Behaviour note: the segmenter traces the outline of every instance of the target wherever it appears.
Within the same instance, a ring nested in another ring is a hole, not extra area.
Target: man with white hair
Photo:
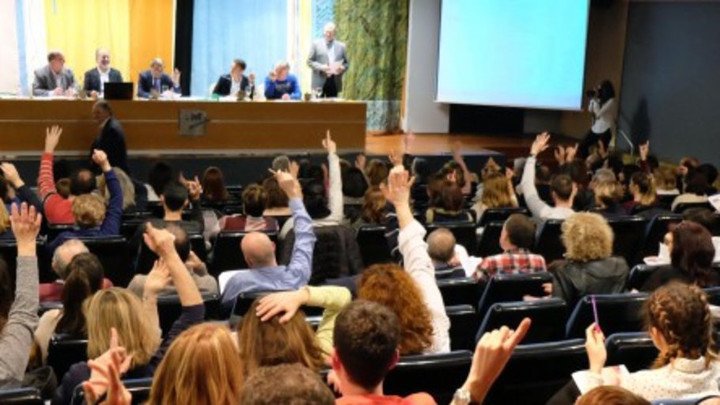
[[[123,80],[120,72],[110,66],[110,53],[108,49],[104,48],[98,48],[95,53],[97,66],[96,67],[85,72],[83,89],[88,93],[94,96],[101,93],[104,93],[104,84],[108,82],[122,82]]]
[[[153,95],[159,95],[171,92],[181,94],[180,79],[181,72],[176,67],[173,72],[172,77],[164,73],[164,61],[159,57],[152,60],[150,67],[151,68],[139,74],[137,95],[141,98],[149,98]]]
[[[322,89],[322,96],[327,97],[337,97],[338,93],[342,91],[342,77],[349,66],[349,61],[347,56],[345,43],[335,40],[336,28],[335,23],[329,22],[324,26],[323,37],[313,42],[307,62],[308,66],[312,69],[312,79],[311,84],[313,89]]]
[[[84,253],[90,253],[85,244],[80,239],[69,239],[59,246],[54,252],[52,257],[51,266],[53,271],[59,278],[55,281],[51,283],[43,283],[39,284],[39,296],[40,302],[60,302],[64,285],[64,281],[69,276],[68,271],[68,266],[75,256]],[[102,288],[108,288],[113,286],[111,281],[104,277]]]

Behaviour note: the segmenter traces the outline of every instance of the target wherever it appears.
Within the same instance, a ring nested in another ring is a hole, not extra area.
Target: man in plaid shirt
[[[479,264],[473,276],[477,280],[489,278],[497,274],[520,274],[546,271],[546,265],[543,257],[529,252],[529,248],[533,246],[535,235],[535,225],[527,216],[520,214],[513,214],[506,221],[503,227],[499,241],[504,253],[487,257]]]

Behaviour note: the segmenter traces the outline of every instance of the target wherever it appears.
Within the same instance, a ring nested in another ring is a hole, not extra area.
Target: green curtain
[[[350,68],[343,78],[343,98],[368,101],[368,129],[374,130],[393,131],[400,127],[400,108],[405,74],[408,28],[408,16],[409,0],[380,1],[376,0],[336,0],[334,8],[335,19],[338,29],[338,38],[347,44],[347,51],[350,62]]]

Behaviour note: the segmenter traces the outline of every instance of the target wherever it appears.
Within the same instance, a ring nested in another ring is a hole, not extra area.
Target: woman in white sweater
[[[581,143],[578,150],[577,155],[581,157],[588,157],[590,148],[598,145],[598,141],[602,141],[606,151],[612,138],[612,130],[614,129],[617,113],[617,104],[615,100],[615,91],[612,83],[608,80],[604,80],[600,85],[586,94],[590,97],[588,110],[592,115],[592,126]]]
[[[713,325],[706,294],[699,287],[678,283],[671,283],[656,290],[650,297],[645,306],[645,311],[649,334],[660,353],[651,369],[632,373],[619,378],[619,385],[649,400],[697,398],[712,395],[720,395],[718,380],[720,376],[720,365],[713,351]],[[618,382],[605,381],[601,373],[607,357],[603,333],[593,324],[587,330],[587,339],[586,346],[590,367],[589,379],[594,386],[618,384]]]

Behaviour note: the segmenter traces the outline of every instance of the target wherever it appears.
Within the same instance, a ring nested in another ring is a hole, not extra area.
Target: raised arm
[[[54,126],[46,128],[46,135],[43,155],[41,158],[38,186],[41,198],[44,202],[50,194],[56,194],[56,186],[54,181],[53,164],[53,157],[55,149],[59,143],[60,137],[63,131],[62,127],[55,125]]]
[[[18,197],[36,208],[37,212],[42,212],[42,203],[36,194],[28,187],[20,176],[15,166],[10,163],[5,162],[0,164],[0,168],[5,178],[12,186],[16,190]]]
[[[105,152],[101,150],[95,149],[92,156],[92,161],[100,167],[104,175],[109,192],[110,197],[106,215],[101,226],[101,230],[108,235],[114,235],[119,234],[122,217],[123,205],[123,201],[122,190],[118,179],[110,164]]]
[[[0,335],[0,381],[12,381],[18,383],[22,382],[29,359],[29,354],[33,341],[33,333],[37,327],[39,303],[38,292],[38,265],[36,251],[36,239],[41,225],[41,215],[37,214],[35,208],[23,202],[19,209],[15,203],[11,209],[11,226],[17,242],[17,265],[15,298],[9,312],[8,319]]]
[[[309,280],[312,267],[314,246],[316,241],[316,237],[313,231],[312,221],[303,204],[301,187],[297,179],[292,174],[285,172],[279,171],[273,173],[279,185],[289,198],[289,206],[291,210],[294,224],[295,240],[289,264],[287,266],[287,270],[300,280],[301,285],[307,284]]]
[[[405,269],[415,281],[421,292],[432,317],[433,329],[433,342],[431,352],[442,352],[450,350],[449,329],[450,323],[446,313],[443,299],[436,282],[434,266],[427,252],[427,245],[424,240],[426,232],[423,226],[414,219],[409,202],[412,180],[407,172],[400,167],[394,167],[389,174],[387,186],[382,186],[386,199],[394,204],[400,229],[399,239],[399,248],[403,257]]]
[[[327,219],[334,221],[340,224],[344,217],[344,207],[342,189],[342,181],[340,165],[340,160],[337,154],[337,147],[335,141],[332,140],[330,130],[327,130],[325,138],[322,143],[328,154],[329,184],[329,188],[328,192],[329,196],[329,206],[330,214]]]
[[[531,147],[530,155],[525,164],[521,181],[519,186],[524,196],[527,205],[534,217],[541,217],[543,210],[550,208],[539,196],[535,184],[535,170],[536,158],[538,154],[547,148],[550,136],[548,133],[545,132],[537,136]]]
[[[455,142],[452,149],[453,155],[454,160],[460,167],[463,172],[463,176],[465,180],[465,182],[462,188],[462,191],[464,195],[470,194],[472,188],[472,184],[471,179],[472,176],[465,162],[461,152],[461,146],[462,146],[460,142]]]

